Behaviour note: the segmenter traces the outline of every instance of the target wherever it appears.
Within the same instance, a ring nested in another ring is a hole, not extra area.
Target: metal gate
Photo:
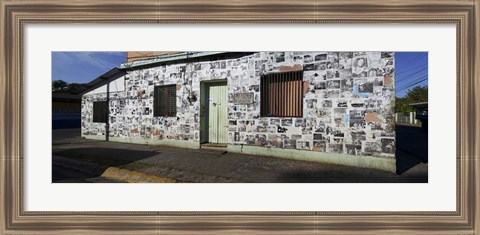
[[[208,134],[210,143],[219,143],[226,144],[227,142],[227,86],[227,82],[209,83],[208,94],[208,99],[209,103],[208,108]]]

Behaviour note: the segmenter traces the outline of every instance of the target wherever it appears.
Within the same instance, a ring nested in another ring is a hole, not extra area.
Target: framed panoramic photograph
[[[269,1],[90,1],[4,1],[0,2],[1,15],[0,102],[1,155],[0,174],[0,234],[389,234],[479,234],[479,124],[479,9],[479,1]]]

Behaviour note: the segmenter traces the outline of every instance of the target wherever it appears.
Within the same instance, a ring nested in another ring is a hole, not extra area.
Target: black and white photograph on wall
[[[395,151],[395,144],[394,139],[384,138],[381,139],[382,147],[382,152],[385,153],[394,153]]]
[[[277,132],[280,133],[285,133],[289,130],[285,127],[277,126]]]
[[[320,63],[315,63],[314,66],[315,70],[318,71],[325,71],[327,68],[327,63],[325,62],[318,62]]]
[[[258,146],[265,146],[267,145],[267,141],[266,136],[265,134],[256,134],[255,137],[255,145]]]
[[[327,146],[329,152],[336,153],[343,153],[343,144],[331,143]]]
[[[328,90],[326,94],[326,98],[340,98],[340,90]]]
[[[332,130],[328,133],[326,134],[330,134],[329,133],[335,137],[344,137],[344,131],[343,133],[341,129],[334,129],[329,127],[328,129],[327,127],[327,130],[330,129]]]
[[[331,108],[332,106],[332,100],[322,100],[322,107],[325,108]]]
[[[310,150],[310,141],[297,141],[297,149],[308,150]]]
[[[382,152],[382,148],[381,143],[375,142],[365,142],[364,145],[365,145],[364,150],[365,153],[369,155],[375,154],[376,153],[380,153]]]
[[[312,63],[314,61],[314,57],[309,54],[305,55],[304,54],[303,61],[305,63]]]
[[[315,70],[315,65],[313,64],[306,64],[303,66],[303,70],[306,71],[310,71]]]
[[[326,53],[324,54],[319,54],[315,56],[315,61],[323,61],[327,59],[327,55]]]
[[[290,138],[296,140],[301,140],[302,139],[302,135],[300,134],[292,134]]]
[[[366,135],[365,131],[352,131],[351,134],[351,139],[353,144],[360,145],[365,141],[366,141]]]
[[[348,106],[348,101],[346,100],[337,100],[337,107],[340,108],[347,108]]]
[[[321,122],[319,122],[316,126],[315,132],[325,132],[325,124]]]
[[[257,126],[257,132],[267,132],[267,127],[265,126]]]
[[[292,126],[292,118],[284,118],[280,120],[282,121],[281,122],[282,126]]]
[[[342,69],[338,70],[340,80],[341,79],[351,79],[352,77],[352,72],[350,68],[346,69]]]
[[[293,56],[293,62],[298,62],[299,63],[303,62],[304,59],[303,56]]]
[[[330,89],[340,89],[340,80],[330,80],[332,81],[327,81],[327,88]]]
[[[360,116],[352,116],[350,113],[349,122],[349,127],[359,129],[364,127],[365,123],[364,117]]]
[[[321,152],[325,152],[326,150],[326,145],[325,141],[315,141],[314,139],[313,144],[313,151]]]
[[[283,52],[276,52],[275,55],[276,61],[277,63],[282,62],[286,61],[285,60],[285,53]]]
[[[355,58],[353,63],[353,67],[356,69],[363,68],[367,67],[368,65],[367,59],[363,57],[357,57],[359,58]]]
[[[332,143],[339,144],[343,144],[344,142],[344,138],[340,137],[336,138],[338,137],[334,137],[331,142]]]
[[[358,84],[357,82],[358,88],[358,92],[365,93],[372,93],[373,91],[373,83],[366,80],[358,80]]]
[[[251,135],[247,134],[245,137],[245,143],[249,145],[255,145],[255,135]]]
[[[284,148],[289,149],[296,149],[297,147],[297,140],[293,139],[285,139],[284,142]]]
[[[322,90],[327,88],[326,85],[327,83],[324,81],[318,81],[312,84],[314,84],[314,89],[318,90]]]
[[[309,108],[316,108],[317,106],[317,99],[307,99],[306,102],[306,107]]]
[[[270,125],[274,125],[278,126],[281,125],[281,122],[279,118],[271,118],[270,121]]]
[[[361,152],[361,145],[347,144],[345,146],[347,154],[352,155],[359,155]]]

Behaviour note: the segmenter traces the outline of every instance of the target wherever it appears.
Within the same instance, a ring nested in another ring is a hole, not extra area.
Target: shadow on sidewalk
[[[62,150],[54,150],[53,155],[59,156],[67,158],[74,159],[80,161],[84,161],[104,166],[114,166],[116,167],[124,165],[160,154],[160,152],[154,151],[146,151],[125,149],[107,148],[93,148],[87,147],[85,148],[74,148]]]
[[[78,162],[74,163],[69,159],[63,158],[65,159],[58,159],[61,157],[53,156],[52,173],[52,183],[92,183],[86,179],[101,176],[105,171],[109,167],[92,164],[78,164]]]

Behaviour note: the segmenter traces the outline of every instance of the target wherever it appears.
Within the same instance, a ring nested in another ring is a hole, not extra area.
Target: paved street
[[[109,180],[99,178],[102,169],[113,167],[140,172],[152,175],[171,178],[181,182],[203,182],[207,183],[216,182],[230,183],[234,182],[291,183],[325,183],[386,182],[428,182],[428,164],[419,162],[416,157],[406,153],[401,154],[406,163],[401,175],[383,171],[328,164],[283,159],[232,153],[223,151],[203,149],[197,150],[167,147],[99,141],[83,140],[78,137],[80,131],[72,129],[55,133],[53,142],[54,166],[53,178],[54,182],[109,182]],[[72,170],[77,172],[69,172],[68,167]],[[70,168],[69,165],[77,165]],[[79,171],[89,172],[86,174]],[[72,164],[68,163],[70,158]]]
[[[86,173],[74,170],[65,166],[55,165],[55,163],[52,167],[52,181],[58,183],[88,183],[90,182],[85,179],[92,177]]]

